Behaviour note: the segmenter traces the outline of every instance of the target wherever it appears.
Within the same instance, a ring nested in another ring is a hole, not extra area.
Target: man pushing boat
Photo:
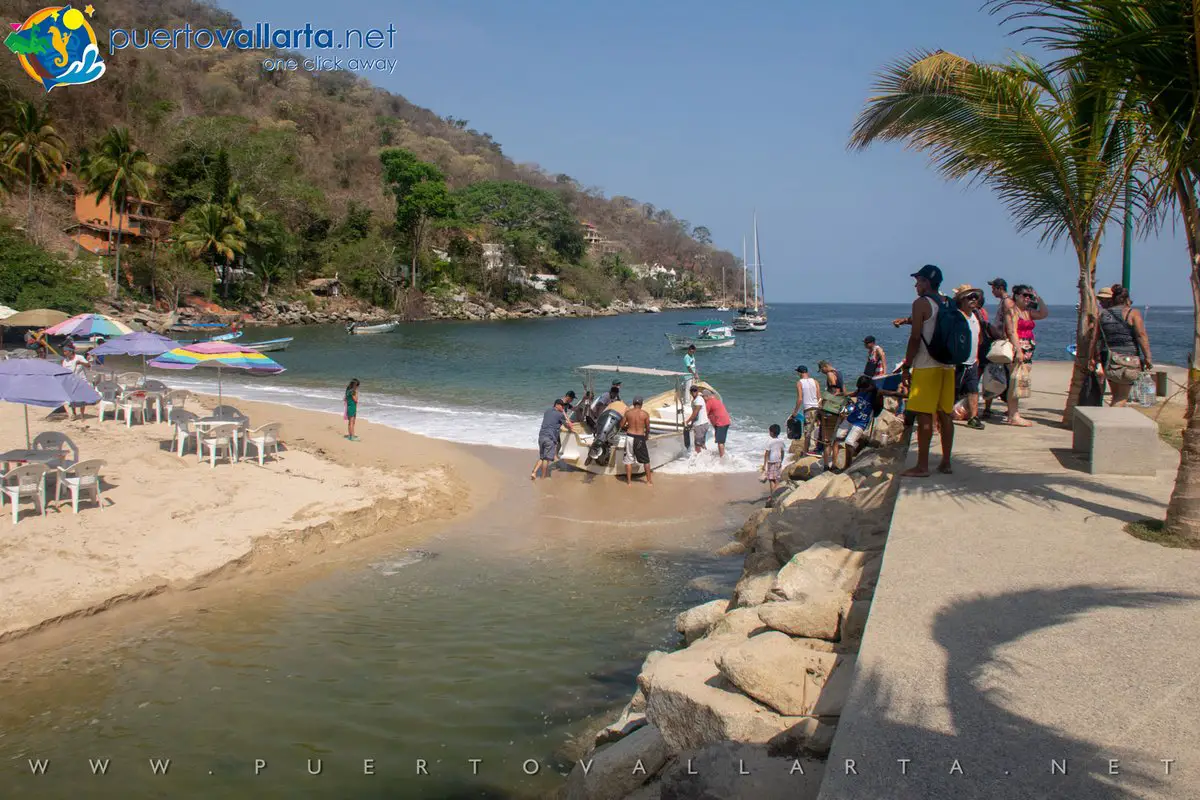
[[[632,486],[632,470],[635,463],[643,465],[647,485],[652,485],[652,472],[648,444],[650,416],[643,408],[643,398],[638,396],[633,399],[633,407],[625,411],[621,427],[626,434],[624,462],[628,485]]]

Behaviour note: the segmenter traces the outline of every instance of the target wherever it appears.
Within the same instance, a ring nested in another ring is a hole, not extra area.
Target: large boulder
[[[872,600],[856,600],[845,608],[840,627],[841,633],[841,641],[849,645],[857,645],[863,638]]]
[[[757,511],[749,517],[739,530],[735,533],[735,540],[747,545],[751,543],[756,539],[759,527],[768,517],[771,513],[771,509],[764,508]]]
[[[743,608],[733,608],[714,623],[708,634],[708,638],[715,639],[726,637],[733,637],[744,639],[766,630],[767,626],[762,621],[756,608],[749,607]]]
[[[687,645],[705,635],[724,615],[729,608],[730,600],[714,600],[679,613],[675,619],[675,628],[683,636]]]
[[[858,587],[865,566],[872,557],[871,553],[850,550],[835,543],[826,541],[817,543],[794,556],[778,573],[769,593],[770,597],[782,600],[802,600],[810,596],[838,592],[849,594]]]
[[[577,763],[567,781],[566,794],[567,800],[621,800],[644,784],[660,770],[669,758],[666,742],[654,725],[646,725],[618,742],[598,749]]]
[[[821,458],[817,456],[805,455],[801,455],[789,466],[788,476],[791,480],[798,481],[806,481],[811,479],[824,472],[824,468]]]
[[[774,585],[776,577],[774,573],[763,573],[743,576],[738,582],[735,588],[732,604],[734,608],[742,609],[759,605],[766,602],[769,593]]]
[[[723,650],[716,661],[721,675],[740,690],[785,716],[838,716],[844,704],[853,668],[853,656],[816,651],[803,646],[783,633],[768,632]]]
[[[817,797],[825,766],[822,762],[809,758],[771,757],[766,747],[730,742],[721,742],[701,749],[681,754],[674,764],[664,770],[660,784],[659,800],[743,800],[748,797],[757,800],[812,800]]]
[[[660,732],[673,753],[700,748],[712,743],[729,740],[757,743],[768,743],[782,737],[801,722],[801,718],[782,716],[743,694],[721,676],[715,662],[726,648],[736,646],[744,640],[731,636],[714,638],[710,635],[687,648],[658,659],[638,676],[638,682],[647,699],[647,718]]]
[[[788,508],[800,502],[815,499],[819,497],[848,497],[854,494],[855,489],[853,480],[846,475],[830,472],[822,472],[809,480],[800,484],[780,499],[777,505],[782,508]]]
[[[639,688],[620,713],[617,719],[602,729],[597,735],[594,741],[596,747],[620,740],[646,724],[645,707],[645,695]],[[666,655],[660,652],[655,651],[659,655]]]
[[[882,548],[887,532],[887,522],[881,520],[879,515],[861,509],[856,502],[838,498],[819,498],[801,506],[779,511],[764,524],[756,546],[760,549],[770,549],[782,565],[817,542],[831,541],[853,549],[866,550]]]
[[[755,608],[759,617],[767,627],[791,636],[807,637],[833,641],[839,639],[839,628],[845,608],[849,603],[848,595],[830,592],[820,595],[813,595],[799,601],[768,602]]]

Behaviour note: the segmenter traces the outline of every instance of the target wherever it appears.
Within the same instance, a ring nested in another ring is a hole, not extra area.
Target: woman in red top
[[[710,423],[713,427],[715,441],[717,445],[719,456],[723,458],[725,454],[725,444],[728,431],[731,424],[731,419],[721,399],[714,393],[708,390],[704,390],[705,407]]]

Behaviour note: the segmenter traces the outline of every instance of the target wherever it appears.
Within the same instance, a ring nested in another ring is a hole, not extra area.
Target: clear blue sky
[[[941,265],[951,285],[999,277],[1034,284],[1051,303],[1075,302],[1075,255],[1063,244],[1053,251],[1015,233],[1005,211],[986,189],[946,183],[927,166],[923,156],[886,144],[858,154],[845,150],[847,135],[880,66],[916,48],[947,49],[972,58],[995,59],[1022,45],[970,0],[866,0],[832,3],[772,0],[749,4],[666,0],[412,0],[390,5],[364,0],[219,0],[245,22],[339,27],[396,27],[395,74],[376,82],[441,115],[453,115],[494,136],[509,156],[605,189],[671,210],[678,217],[710,228],[717,243],[738,254],[757,207],[769,301],[889,301],[912,297],[910,273],[926,261]],[[1135,241],[1133,295],[1138,304],[1191,305],[1183,238],[1169,229],[1152,239]],[[1120,280],[1122,238],[1115,227],[1101,254],[1099,282]]]

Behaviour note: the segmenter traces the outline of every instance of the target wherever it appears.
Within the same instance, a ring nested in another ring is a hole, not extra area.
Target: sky
[[[913,295],[911,273],[927,262],[942,266],[948,286],[1000,277],[1032,285],[1051,303],[1075,303],[1077,266],[1071,248],[1040,245],[1036,234],[1017,235],[1003,206],[983,187],[948,183],[929,167],[925,157],[889,143],[850,153],[845,143],[880,68],[914,50],[945,49],[974,59],[995,60],[1024,45],[971,0],[863,0],[831,3],[779,0],[742,4],[672,0],[417,0],[387,5],[366,0],[219,0],[244,23],[397,29],[396,47],[377,54],[399,60],[394,74],[372,77],[373,82],[439,114],[467,118],[473,128],[490,133],[510,157],[655,206],[711,230],[716,244],[739,255],[756,210],[768,302],[903,302]],[[1191,305],[1183,237],[1171,227],[1134,242],[1132,296],[1138,305]],[[1108,235],[1100,256],[1098,284],[1121,279],[1122,245],[1119,224]]]

